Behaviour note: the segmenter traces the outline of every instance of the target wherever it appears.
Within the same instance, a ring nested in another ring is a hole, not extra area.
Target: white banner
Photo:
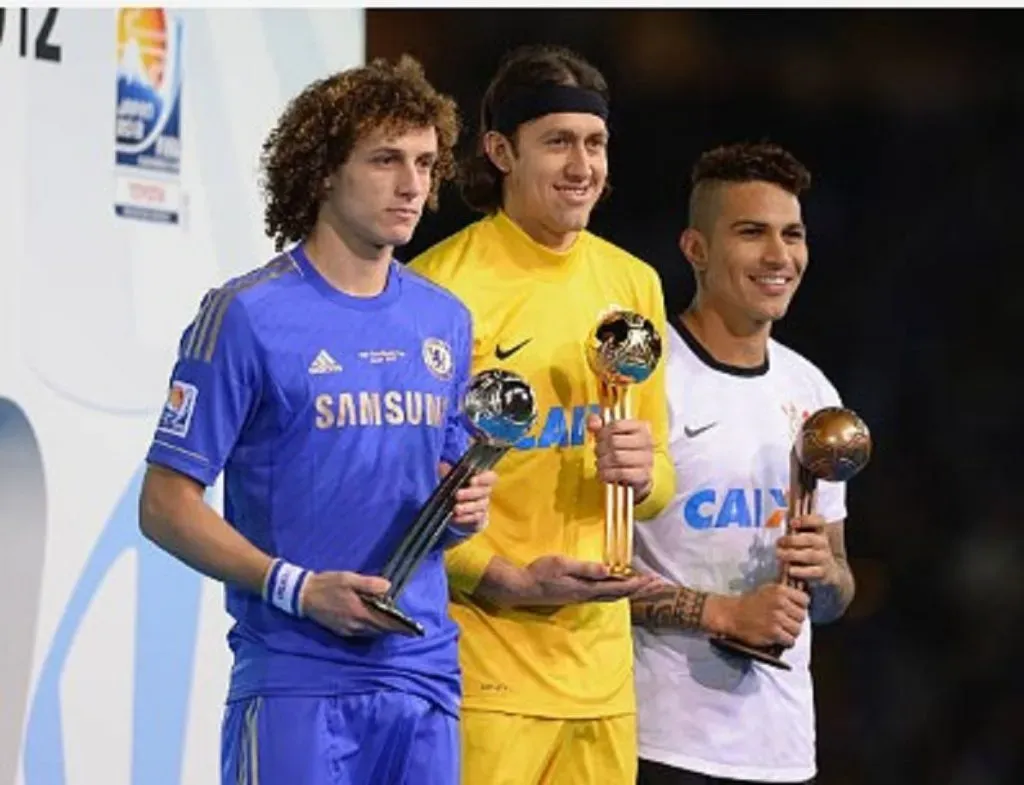
[[[6,597],[0,659],[0,785],[212,785],[219,782],[220,724],[230,662],[221,589],[170,559],[140,537],[136,510],[142,460],[164,399],[177,341],[206,289],[269,260],[273,248],[263,233],[257,169],[260,144],[287,100],[309,81],[364,61],[364,22],[360,10],[66,10],[0,9],[0,301],[0,544]]]

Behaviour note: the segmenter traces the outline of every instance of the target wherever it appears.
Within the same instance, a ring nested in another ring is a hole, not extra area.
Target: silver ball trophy
[[[409,635],[422,636],[425,632],[421,624],[397,608],[397,599],[414,571],[439,540],[450,521],[456,503],[455,493],[469,483],[474,476],[495,466],[510,448],[530,430],[537,417],[535,394],[528,382],[518,374],[507,370],[489,369],[473,375],[462,403],[462,416],[473,436],[473,444],[442,480],[417,515],[394,553],[385,566],[381,575],[391,583],[388,592],[382,596],[363,596],[363,602],[400,623]]]
[[[616,309],[604,314],[589,338],[586,347],[587,361],[599,380],[599,399],[604,423],[632,417],[630,395],[632,387],[647,380],[657,366],[662,354],[662,339],[650,320],[632,311]],[[605,484],[604,508],[605,524],[604,560],[613,577],[626,577],[632,573],[633,530],[634,526],[634,489],[630,486]]]

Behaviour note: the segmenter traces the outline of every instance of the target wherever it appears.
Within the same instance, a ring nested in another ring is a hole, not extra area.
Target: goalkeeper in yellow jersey
[[[608,166],[608,89],[601,72],[575,54],[555,47],[530,47],[514,51],[502,64],[484,96],[477,153],[463,168],[461,186],[466,203],[486,216],[412,260],[411,268],[455,293],[471,310],[474,322],[473,372],[492,367],[508,368],[526,377],[537,392],[538,425],[503,459],[492,499],[490,527],[447,553],[453,616],[460,626],[460,660],[463,671],[463,782],[467,785],[634,785],[637,762],[629,598],[648,586],[648,577],[611,578],[604,564],[603,482],[633,486],[636,519],[654,517],[674,494],[674,474],[666,452],[667,420],[662,362],[651,377],[632,391],[634,418],[603,424],[598,403],[598,380],[587,364],[584,345],[602,313],[614,306],[642,313],[665,336],[665,315],[660,281],[652,267],[584,229],[595,204],[605,190]]]

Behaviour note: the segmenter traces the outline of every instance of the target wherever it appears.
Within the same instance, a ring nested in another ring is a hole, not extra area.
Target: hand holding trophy
[[[632,418],[630,394],[632,386],[646,381],[656,368],[662,353],[661,337],[651,322],[638,313],[616,308],[603,316],[589,338],[586,347],[587,361],[599,380],[599,400],[604,424]],[[632,574],[634,510],[634,487],[626,485],[606,483],[604,501],[605,533],[604,561],[613,577],[622,578]]]
[[[792,533],[792,522],[814,512],[817,481],[845,482],[857,475],[867,464],[871,456],[872,442],[868,428],[858,415],[850,409],[837,407],[826,407],[815,412],[804,421],[791,452],[791,474],[788,515],[786,521],[786,534]],[[785,648],[779,644],[758,648],[727,637],[713,637],[710,641],[713,646],[729,653],[752,659],[785,670],[792,667],[780,658]],[[807,592],[807,582],[789,576],[784,566],[780,573],[780,582]]]
[[[476,474],[493,468],[511,447],[529,431],[537,416],[534,391],[525,379],[510,371],[493,369],[480,372],[471,379],[463,402],[462,415],[474,437],[472,445],[445,477],[422,508],[383,570],[382,576],[390,582],[389,592],[380,597],[363,596],[363,602],[403,625],[411,635],[423,636],[423,626],[398,609],[396,601],[414,571],[437,543],[450,521],[456,502],[456,492],[467,485]]]

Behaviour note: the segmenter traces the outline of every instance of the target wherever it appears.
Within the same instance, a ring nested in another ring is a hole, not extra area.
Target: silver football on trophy
[[[499,369],[488,369],[475,374],[470,381],[463,404],[463,413],[472,431],[477,437],[496,445],[512,445],[527,434],[535,422],[537,415],[535,394],[529,383],[521,376],[511,371]]]
[[[641,383],[652,374],[661,358],[662,350],[661,337],[650,320],[632,311],[617,309],[604,315],[588,339],[586,347],[587,359],[592,370],[608,384],[625,385]]]

